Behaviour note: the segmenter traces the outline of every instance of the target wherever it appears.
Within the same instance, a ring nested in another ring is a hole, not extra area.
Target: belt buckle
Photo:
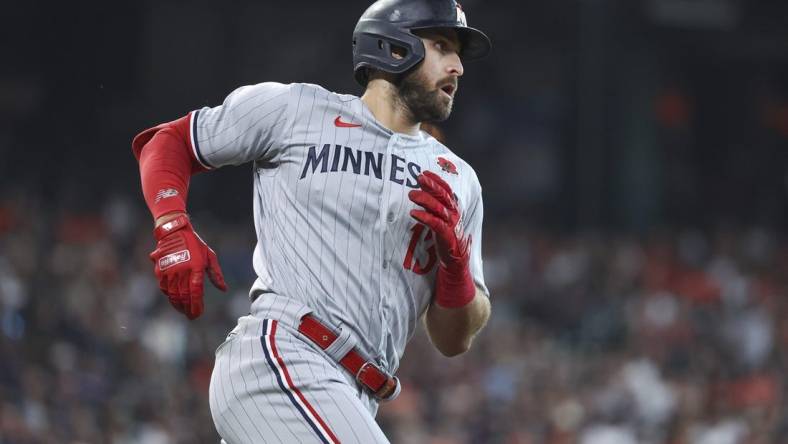
[[[384,371],[372,361],[366,361],[358,370],[355,376],[356,381],[363,386],[368,388],[378,400],[383,400],[388,399],[391,395],[397,391],[397,380]],[[360,379],[363,373],[366,371],[367,367],[371,367],[376,370],[385,377],[383,384],[375,391]]]
[[[366,361],[359,369],[356,373],[355,378],[356,381],[361,384],[364,385],[360,378],[368,366],[370,366],[379,372],[385,374],[376,364],[371,361]]]

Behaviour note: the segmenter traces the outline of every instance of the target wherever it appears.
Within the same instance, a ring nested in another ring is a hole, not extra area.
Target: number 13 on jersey
[[[432,270],[437,262],[437,256],[436,247],[433,238],[433,232],[421,223],[417,223],[411,227],[412,234],[403,264],[404,268],[420,275],[424,275]],[[427,231],[423,241],[426,245],[429,241],[426,251],[428,256],[424,265],[418,258],[414,258],[415,250],[425,231]]]

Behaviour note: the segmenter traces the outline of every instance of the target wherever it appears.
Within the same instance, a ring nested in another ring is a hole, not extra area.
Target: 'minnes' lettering
[[[312,173],[314,173],[316,169],[319,161],[322,164],[321,173],[325,173],[327,171],[327,167],[328,155],[330,150],[331,144],[325,144],[322,149],[319,155],[316,155],[316,147],[314,146],[310,147],[308,154],[300,179],[302,179],[305,177],[310,165],[312,166]]]
[[[369,152],[365,152],[365,157],[366,161],[365,166],[365,170],[364,174],[369,177],[370,165],[374,171],[374,173],[376,178],[381,179],[382,177],[382,169],[383,153],[377,153],[377,156],[374,156],[375,153]],[[375,157],[377,157],[377,162],[375,162]]]
[[[304,179],[307,175],[316,173],[319,167],[319,173],[336,172],[350,172],[354,174],[368,176],[373,175],[378,179],[383,179],[383,164],[384,157],[383,153],[364,151],[345,146],[328,144],[324,144],[318,153],[317,146],[309,147],[300,178]],[[392,154],[390,161],[390,170],[388,179],[393,182],[414,189],[419,187],[416,179],[422,170],[421,166],[415,163],[409,162],[404,158]],[[362,163],[364,167],[362,173]]]

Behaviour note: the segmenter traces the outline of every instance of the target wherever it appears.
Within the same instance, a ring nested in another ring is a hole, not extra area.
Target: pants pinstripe
[[[344,370],[315,345],[308,343],[288,323],[248,316],[239,319],[238,325],[218,348],[209,391],[210,407],[215,426],[226,444],[265,443],[389,443],[374,419],[374,407],[362,401],[365,396]]]

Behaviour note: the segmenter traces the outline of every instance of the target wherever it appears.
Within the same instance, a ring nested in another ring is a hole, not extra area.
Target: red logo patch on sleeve
[[[437,159],[437,163],[443,171],[448,172],[448,173],[458,175],[458,172],[455,165],[450,161],[443,157],[438,157]]]

